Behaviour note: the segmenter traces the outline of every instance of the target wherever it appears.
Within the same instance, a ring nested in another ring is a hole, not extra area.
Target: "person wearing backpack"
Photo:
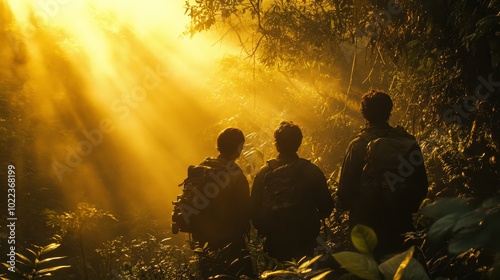
[[[281,122],[274,134],[276,148],[279,154],[276,159],[271,159],[261,169],[256,176],[253,184],[251,196],[252,210],[252,222],[259,234],[265,238],[264,249],[269,256],[281,261],[298,260],[305,256],[312,257],[316,246],[316,239],[320,230],[320,220],[329,216],[333,210],[334,204],[328,188],[326,179],[322,171],[315,165],[309,161],[299,157],[297,153],[302,141],[302,133],[299,127],[292,122]]]
[[[373,90],[363,95],[361,101],[361,112],[365,120],[366,126],[349,145],[343,162],[337,194],[338,202],[337,207],[343,210],[349,210],[349,225],[351,229],[358,224],[366,225],[372,228],[377,235],[378,243],[375,249],[375,257],[379,260],[392,254],[404,251],[409,246],[405,246],[403,234],[415,230],[413,225],[412,214],[418,210],[427,193],[428,183],[422,152],[414,137],[400,127],[392,127],[387,123],[393,106],[390,96],[381,91]]]
[[[203,280],[220,275],[236,278],[245,275],[250,277],[254,276],[251,258],[246,246],[245,238],[250,228],[250,206],[249,185],[246,177],[235,161],[241,154],[245,139],[242,131],[236,128],[227,128],[220,133],[217,139],[217,148],[220,154],[216,157],[209,157],[197,166],[189,166],[188,171],[188,177],[183,183],[183,193],[174,204],[172,229],[174,233],[180,231],[191,233],[195,251],[199,256],[199,268]]]

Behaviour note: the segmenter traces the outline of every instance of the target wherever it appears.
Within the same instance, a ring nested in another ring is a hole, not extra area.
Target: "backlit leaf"
[[[370,228],[366,226],[362,225],[356,225],[351,232],[351,238],[354,245],[359,252],[366,254],[372,254],[377,244],[377,237],[374,231]]]
[[[377,280],[381,279],[379,270],[376,262],[373,257],[364,254],[353,252],[342,252],[334,254],[333,253],[333,257],[347,270],[355,275],[364,279],[371,280]]]
[[[43,247],[41,250],[41,254],[44,254],[56,249],[57,248],[62,244],[54,243],[52,243],[48,245]]]
[[[396,255],[390,259],[379,265],[380,270],[384,276],[385,279],[393,279],[416,280],[423,280],[430,279],[426,272],[424,268],[416,259],[412,258],[414,247],[413,247],[408,250],[400,254]]]

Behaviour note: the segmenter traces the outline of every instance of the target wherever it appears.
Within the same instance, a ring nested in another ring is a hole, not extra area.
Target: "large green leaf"
[[[446,199],[441,199],[427,205],[423,209],[423,215],[436,220],[453,213],[460,215],[474,210],[469,204],[470,199],[454,198],[444,198]]]
[[[428,232],[428,235],[429,241],[434,242],[439,242],[447,237],[452,231],[460,217],[460,215],[458,214],[449,214],[437,220],[430,228]]]
[[[464,229],[469,228],[477,228],[482,224],[486,217],[484,210],[485,209],[478,209],[475,211],[473,211],[465,214],[460,217],[453,229],[453,233],[456,233]]]
[[[491,238],[497,238],[492,236],[492,231],[487,228],[478,228],[476,229],[471,229],[463,230],[457,234],[455,234],[453,238],[450,242],[448,248],[449,252],[453,254],[458,254],[466,251],[472,248],[480,248],[484,247],[488,243]]]
[[[364,279],[371,280],[380,280],[380,272],[377,264],[373,257],[364,254],[353,252],[341,252],[339,253],[333,254],[333,257],[347,270],[353,274]]]
[[[362,225],[356,225],[351,232],[351,238],[354,245],[359,252],[370,255],[372,254],[377,244],[377,237],[374,231],[370,228],[366,226]]]
[[[413,253],[413,248],[410,249],[400,254],[396,255],[390,259],[379,265],[380,270],[384,276],[385,279],[389,279],[422,280],[430,279],[422,265],[415,259],[411,257]],[[404,261],[409,259],[409,260],[405,265]],[[403,263],[404,267],[401,267]]]
[[[488,199],[487,199],[483,202],[481,206],[484,208],[492,208],[500,206],[500,198],[498,197],[493,197]]]

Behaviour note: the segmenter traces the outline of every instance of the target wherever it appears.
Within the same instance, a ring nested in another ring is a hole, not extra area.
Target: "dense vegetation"
[[[397,264],[391,264],[392,273],[411,278],[412,268],[420,273],[411,257],[423,259],[431,278],[499,279],[500,245],[497,238],[500,228],[499,188],[500,184],[500,115],[498,106],[500,97],[500,3],[496,0],[402,0],[398,1],[364,0],[290,0],[276,1],[254,0],[199,0],[186,2],[186,13],[192,20],[186,33],[192,36],[207,30],[217,30],[225,40],[239,43],[247,58],[229,56],[220,61],[208,81],[210,89],[203,101],[219,115],[200,128],[200,146],[209,147],[204,139],[213,139],[222,128],[231,125],[241,127],[247,135],[247,144],[240,164],[251,179],[265,160],[275,154],[271,139],[273,129],[280,120],[292,119],[302,126],[306,137],[300,153],[320,166],[328,177],[332,193],[336,190],[340,163],[347,144],[362,125],[357,103],[362,93],[371,88],[381,88],[393,96],[395,103],[391,124],[403,126],[417,137],[423,149],[430,183],[427,205],[415,219],[419,230],[407,236],[418,244],[411,252],[401,252]],[[0,67],[1,155],[14,160],[22,176],[18,179],[23,189],[18,192],[19,216],[28,217],[19,222],[19,273],[26,278],[49,273],[57,278],[67,274],[76,279],[184,279],[196,274],[196,258],[186,243],[169,233],[168,212],[156,217],[128,204],[112,207],[92,198],[87,189],[76,189],[69,199],[50,174],[51,170],[39,166],[44,160],[37,151],[41,145],[36,139],[39,132],[36,110],[37,91],[29,85],[23,67],[28,59],[20,44],[12,44],[12,33],[2,32],[1,57],[10,60],[8,67]],[[262,277],[291,277],[308,279],[322,274],[314,269],[314,263],[300,262],[292,263],[273,273],[266,271],[260,240],[254,236],[249,245]],[[335,210],[321,235],[326,237],[318,253],[338,254],[346,249],[350,235],[345,225],[346,214]],[[102,167],[119,166],[123,174],[131,174],[132,166],[122,165],[117,157],[126,147],[118,142],[106,142],[101,148],[108,151],[91,156],[90,163]],[[60,138],[72,133],[74,122],[68,121],[96,108],[74,90],[74,101],[83,105],[73,114],[62,114],[49,130]],[[68,73],[64,87],[79,88],[80,84],[66,57],[60,55],[56,46],[48,45],[46,50],[51,56],[52,66],[60,73]],[[356,275],[370,279],[386,275],[389,266],[381,264],[376,271],[362,266],[349,269]],[[128,178],[117,181],[109,173],[102,178],[114,195]],[[0,17],[0,27],[5,31],[11,29],[12,17]],[[374,238],[368,229],[359,234],[371,244],[365,250],[369,253]],[[346,272],[337,266],[330,276],[339,277]],[[2,235],[0,247],[3,253],[6,243]],[[100,117],[85,119],[90,125]],[[176,197],[165,198],[166,205]],[[354,256],[370,260],[362,254]],[[8,229],[1,225],[2,234]],[[1,211],[2,221],[7,214]]]
[[[466,278],[480,277],[492,264],[491,254],[498,252],[498,245],[492,238],[499,231],[494,225],[498,220],[498,201],[483,199],[498,196],[499,177],[498,144],[500,127],[498,107],[500,24],[499,1],[250,1],[205,1],[187,2],[187,14],[192,18],[191,35],[213,27],[236,33],[240,43],[251,59],[256,59],[266,66],[277,68],[290,79],[306,80],[314,91],[309,94],[320,100],[311,113],[316,115],[312,141],[317,148],[311,150],[311,156],[321,162],[323,169],[331,173],[331,186],[335,189],[339,150],[343,151],[349,138],[359,125],[349,104],[355,103],[363,92],[370,88],[381,88],[392,94],[396,101],[396,110],[391,119],[391,123],[402,125],[418,137],[423,148],[431,186],[427,204],[444,197],[461,197],[460,201],[450,200],[440,201],[424,209],[425,217],[419,221],[423,231],[412,236],[421,240],[432,276],[453,277],[459,274]],[[346,239],[336,222],[343,216],[339,215],[331,226],[338,238],[337,244]],[[451,241],[448,256],[445,248],[450,237]],[[430,228],[433,220],[438,221]]]

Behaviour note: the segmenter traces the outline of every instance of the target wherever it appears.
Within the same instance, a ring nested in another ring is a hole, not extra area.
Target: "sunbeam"
[[[42,171],[47,180],[58,186],[65,195],[67,207],[83,199],[97,202],[101,207],[127,215],[135,215],[126,209],[147,208],[152,216],[166,218],[170,204],[179,190],[174,187],[185,177],[186,166],[201,160],[205,153],[213,152],[213,139],[208,144],[198,138],[198,131],[214,117],[212,111],[202,103],[206,100],[200,93],[206,83],[206,74],[221,56],[231,50],[212,46],[216,38],[210,34],[191,39],[183,34],[189,19],[184,15],[181,2],[152,0],[146,1],[13,1],[7,1],[7,10],[12,16],[12,22],[8,26],[8,42],[12,48],[11,59],[23,62],[18,64],[15,73],[25,81],[21,89],[29,92],[32,112],[20,125],[33,130],[33,142],[38,172]]]

